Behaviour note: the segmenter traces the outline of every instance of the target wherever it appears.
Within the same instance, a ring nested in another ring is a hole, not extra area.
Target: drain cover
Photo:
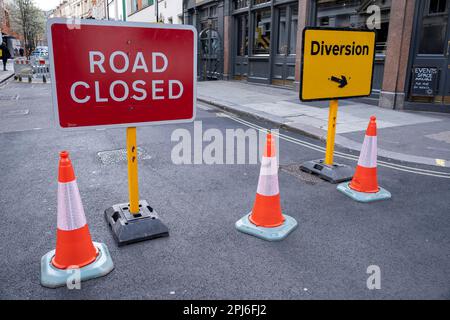
[[[128,161],[127,160],[127,153],[126,149],[116,149],[118,150],[102,151],[97,153],[97,155],[102,163],[102,164],[107,165],[119,163]],[[137,149],[138,160],[146,160],[151,159],[151,157],[143,148],[139,147]]]
[[[322,181],[318,176],[312,175],[308,173],[304,172],[300,170],[300,164],[292,164],[288,165],[280,165],[280,170],[295,177],[308,184],[313,185],[314,185]]]

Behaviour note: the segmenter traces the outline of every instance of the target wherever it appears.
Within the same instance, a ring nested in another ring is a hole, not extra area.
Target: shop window
[[[144,8],[150,6],[154,4],[154,0],[142,0],[142,7]]]
[[[253,5],[256,5],[268,3],[272,0],[253,0]]]
[[[390,11],[392,0],[374,0],[370,1],[364,0],[317,0],[316,24],[317,26],[326,27],[345,27],[363,29],[368,29],[367,24],[372,13],[367,13],[367,8],[372,5],[376,5],[380,8],[381,20],[379,29],[375,29],[376,33],[376,53],[381,54],[385,54],[389,25]]]
[[[218,22],[217,18],[211,19],[213,18],[209,18],[200,22],[200,30],[204,30],[210,28],[214,30],[217,30],[218,28]]]
[[[142,9],[152,5],[154,4],[154,0],[131,0],[131,14],[136,12]]]
[[[287,54],[287,49],[288,51],[286,40],[285,40],[287,29],[287,10],[284,8],[279,10],[278,31],[278,48],[277,50],[278,54]]]
[[[429,0],[429,14],[433,14],[444,13],[447,11],[447,0]]]
[[[220,37],[217,31],[213,29],[208,29],[206,30],[205,30],[200,33],[201,49],[202,54],[207,55],[205,56],[212,55],[216,55],[220,54],[221,45],[220,38]]]
[[[289,54],[296,54],[297,37],[298,25],[298,9],[296,8],[291,11],[291,24],[290,33],[289,50]]]
[[[270,8],[266,9],[258,10],[253,13],[254,25],[254,31],[253,54],[270,54],[271,25],[271,12]]]
[[[208,18],[209,14],[209,8],[205,8],[207,9],[200,10],[199,17],[200,15],[200,19],[204,19]]]
[[[278,30],[277,53],[280,55],[296,54],[297,33],[298,23],[298,9],[297,5],[293,6],[285,7],[280,8],[278,12]]]
[[[248,16],[246,15],[242,15],[237,17],[237,53],[236,51],[237,56],[247,56],[248,54]]]
[[[218,16],[217,15],[217,8],[216,6],[212,6],[211,8],[210,6],[210,17]]]
[[[440,1],[436,0],[430,0],[427,4],[428,7],[422,21],[422,28],[420,36],[419,54],[443,54],[445,50],[447,26],[448,22],[447,7],[447,1],[443,0]]]
[[[234,0],[233,3],[233,8],[236,10],[247,8],[249,7],[249,0]]]
[[[319,26],[329,26],[329,17],[322,17],[321,19],[320,17]]]

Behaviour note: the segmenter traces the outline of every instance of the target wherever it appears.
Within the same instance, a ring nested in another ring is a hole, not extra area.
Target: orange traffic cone
[[[275,142],[270,131],[267,136],[266,148],[262,160],[261,167],[256,196],[252,212],[248,214],[236,222],[236,227],[239,231],[250,234],[263,239],[271,241],[281,240],[285,238],[290,232],[296,228],[297,224],[296,220],[289,216],[282,214],[280,199],[278,179],[278,165],[276,155],[276,149]]]
[[[386,190],[378,186],[377,171],[377,136],[376,117],[372,115],[368,126],[355,173],[351,181],[338,185],[337,189],[359,202],[368,202],[391,198],[391,194]]]
[[[48,287],[56,287],[65,285],[71,273],[66,270],[75,268],[80,270],[80,281],[86,280],[106,275],[115,268],[105,244],[92,242],[77,184],[73,169],[68,152],[64,151],[60,153],[58,184],[57,236],[56,249],[43,256],[41,260],[41,285]]]

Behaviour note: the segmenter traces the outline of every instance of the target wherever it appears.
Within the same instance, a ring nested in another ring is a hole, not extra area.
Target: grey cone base
[[[356,201],[365,203],[382,200],[389,199],[391,198],[391,193],[385,189],[381,187],[379,187],[379,191],[375,193],[364,193],[356,191],[350,188],[349,185],[350,182],[346,182],[338,185],[337,188],[339,191]]]
[[[67,285],[67,280],[73,277],[75,271],[68,269],[58,269],[51,264],[56,250],[52,250],[46,254],[41,259],[41,276],[40,281],[42,286],[50,288],[55,288],[65,286]],[[98,255],[96,260],[90,264],[79,269],[80,273],[79,275],[82,282],[107,275],[109,273],[114,269],[114,265],[106,245],[102,243],[93,242],[94,246],[98,249]]]
[[[285,219],[284,223],[280,226],[271,228],[260,227],[253,224],[249,219],[250,213],[249,213],[235,223],[235,227],[240,231],[247,234],[257,237],[264,240],[271,241],[278,241],[282,240],[288,236],[298,225],[297,221],[293,218],[287,215],[283,215]]]

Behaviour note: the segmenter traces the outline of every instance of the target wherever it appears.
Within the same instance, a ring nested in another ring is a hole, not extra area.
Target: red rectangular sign
[[[195,117],[196,93],[196,66],[197,36],[195,28],[185,25],[173,25],[87,20],[80,20],[79,25],[73,25],[73,20],[59,19],[50,19],[47,26],[53,87],[53,100],[56,118],[61,128],[134,126],[192,121]]]

